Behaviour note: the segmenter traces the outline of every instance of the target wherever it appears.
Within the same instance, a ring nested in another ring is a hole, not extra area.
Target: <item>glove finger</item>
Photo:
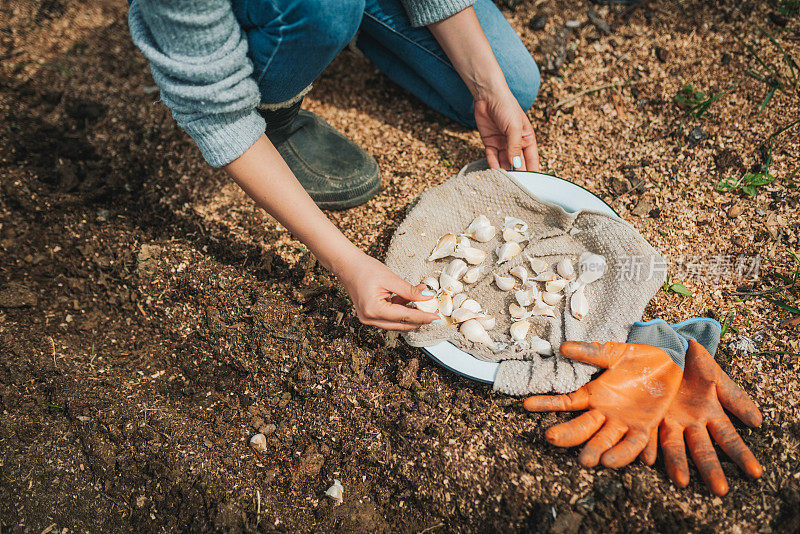
[[[602,454],[613,446],[620,440],[627,430],[626,426],[616,421],[607,421],[603,427],[592,437],[582,450],[579,456],[579,462],[585,467],[593,467],[598,464]]]
[[[717,393],[721,404],[745,424],[751,427],[758,427],[762,422],[762,416],[758,408],[748,394],[719,368],[720,375],[717,381]]]
[[[687,447],[694,462],[706,484],[715,495],[724,496],[728,491],[729,487],[725,476],[705,426],[693,426],[687,428],[685,434]]]
[[[545,432],[545,436],[549,443],[556,446],[563,447],[570,447],[578,445],[589,439],[601,426],[606,419],[598,410],[591,410],[569,421],[558,424],[551,427]]]
[[[595,365],[607,369],[611,364],[611,351],[603,350],[606,345],[601,345],[598,343],[592,343],[572,341],[566,341],[561,344],[559,348],[560,354],[565,357],[586,363]]]
[[[685,488],[689,483],[690,478],[682,427],[665,423],[661,423],[659,434],[662,452],[664,456],[664,462],[669,477],[678,488]]]
[[[573,392],[568,394],[556,395],[539,395],[530,397],[525,400],[523,406],[526,410],[535,412],[546,411],[574,411],[588,409],[588,389],[584,386]]]
[[[727,418],[721,418],[710,422],[708,428],[714,440],[718,443],[720,447],[746,474],[752,478],[759,478],[763,472],[763,468]]]
[[[652,430],[646,446],[639,456],[642,462],[651,467],[655,462],[657,457],[657,445],[658,441],[657,434],[657,427],[654,427]]]
[[[629,431],[621,441],[602,454],[601,459],[602,465],[609,468],[619,468],[627,465],[634,461],[639,454],[643,451],[648,443],[648,435],[640,431]]]

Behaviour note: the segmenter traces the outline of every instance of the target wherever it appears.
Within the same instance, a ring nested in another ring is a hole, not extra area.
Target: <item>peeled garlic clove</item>
[[[450,275],[445,272],[440,275],[439,281],[441,290],[452,295],[463,291],[463,284],[459,281]]]
[[[427,261],[432,261],[444,258],[453,254],[456,246],[457,239],[454,234],[448,233],[443,236],[439,241],[429,257]]]
[[[580,277],[577,278],[570,281],[565,288],[566,292],[571,293],[585,287],[585,285],[580,279]]]
[[[528,238],[524,235],[513,228],[505,228],[502,234],[504,241],[509,242],[516,242],[518,243],[526,240]]]
[[[528,313],[531,316],[544,316],[555,317],[555,313],[553,307],[546,304],[541,300],[537,300],[534,305]]]
[[[557,293],[563,290],[568,285],[568,280],[561,278],[557,278],[557,279],[545,282],[545,291],[553,293]]]
[[[559,277],[553,272],[548,270],[540,273],[533,277],[532,280],[536,281],[545,282],[556,280]]]
[[[461,323],[478,317],[477,313],[469,309],[461,307],[457,309],[452,312],[451,318],[454,323]]]
[[[492,226],[490,221],[486,216],[481,214],[474,219],[467,229],[466,234],[477,241],[484,243],[487,242],[493,238],[496,232],[496,228]]]
[[[495,317],[491,316],[479,316],[475,318],[487,331],[494,329],[496,325],[496,321]]]
[[[534,285],[529,287],[522,289],[516,291],[514,295],[517,302],[520,306],[525,307],[533,304],[536,299],[537,295],[537,290]]]
[[[531,324],[527,319],[522,319],[515,322],[511,325],[510,330],[511,337],[516,341],[520,341],[524,339],[527,335],[529,330],[530,330]]]
[[[464,293],[453,294],[453,301],[454,309],[456,309],[460,308],[465,300],[467,300],[467,295]]]
[[[549,356],[553,356],[553,350],[551,345],[548,341],[541,338],[537,336],[532,336],[530,339],[530,348],[534,351],[541,355]]]
[[[440,314],[449,317],[453,313],[454,309],[453,300],[449,293],[441,293],[438,299],[438,308]]]
[[[528,228],[528,224],[518,218],[514,217],[506,216],[504,220],[504,229],[512,228],[518,232],[522,233],[526,232]]]
[[[569,280],[575,277],[575,272],[574,267],[572,263],[568,258],[563,258],[557,265],[557,271],[559,275],[568,280]]]
[[[434,277],[428,277],[421,281],[424,284],[431,289],[435,291],[438,291],[440,287],[438,280]]]
[[[480,267],[473,267],[468,269],[462,278],[463,283],[473,284],[479,280],[481,273]]]
[[[511,315],[512,319],[516,319],[520,318],[526,314],[526,311],[524,307],[522,307],[516,303],[511,303],[509,306],[509,314]]]
[[[532,269],[537,275],[541,274],[545,272],[550,271],[549,265],[543,260],[539,258],[535,258],[528,256],[527,259],[528,259]]]
[[[325,491],[325,495],[336,501],[337,504],[341,504],[343,501],[343,487],[341,483],[338,479],[334,479],[334,484]]]
[[[582,320],[588,312],[588,301],[585,295],[584,287],[581,288],[573,292],[570,298],[570,305],[572,316],[579,320]]]
[[[485,261],[487,254],[486,252],[480,249],[472,247],[465,247],[460,250],[455,252],[458,257],[463,258],[471,265],[479,265]]]
[[[439,302],[437,298],[433,298],[425,301],[413,301],[412,303],[414,307],[422,311],[429,313],[436,313],[438,309],[438,304]]]
[[[463,302],[459,308],[464,308],[472,311],[476,313],[481,313],[482,309],[481,305],[473,299],[468,299]]]
[[[518,278],[521,282],[525,283],[528,277],[528,273],[524,266],[519,266],[515,267],[509,271],[512,275]]]
[[[541,296],[543,301],[547,304],[553,306],[559,303],[563,299],[563,294],[559,292],[551,292],[547,291],[543,292]]]
[[[499,275],[495,273],[494,278],[495,283],[500,290],[505,291],[509,291],[513,288],[515,283],[513,277],[506,277]]]
[[[605,257],[601,255],[587,252],[584,252],[579,259],[579,280],[584,284],[589,284],[597,280],[603,276],[607,269],[607,263]]]
[[[250,446],[257,452],[265,452],[267,448],[267,443],[265,435],[261,433],[258,433],[251,437],[250,442]]]
[[[507,242],[497,248],[496,252],[498,257],[498,264],[504,263],[521,253],[522,249],[518,243],[514,242]]]
[[[475,319],[471,319],[466,321],[461,325],[459,330],[464,337],[470,341],[486,345],[494,348],[495,345],[485,328]]]
[[[468,269],[468,267],[464,260],[460,259],[454,259],[444,268],[443,272],[446,273],[457,280],[461,279]]]

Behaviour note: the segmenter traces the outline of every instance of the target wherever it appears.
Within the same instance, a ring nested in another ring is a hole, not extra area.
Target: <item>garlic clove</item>
[[[472,311],[476,313],[481,313],[482,309],[481,305],[473,299],[466,299],[458,308],[464,308]]]
[[[266,452],[267,448],[267,443],[265,435],[261,433],[258,433],[251,437],[249,442],[251,447],[257,452],[261,453]]]
[[[555,312],[553,307],[546,304],[542,300],[537,300],[534,305],[528,313],[531,316],[544,316],[555,317]]]
[[[528,224],[518,218],[514,217],[506,216],[504,220],[504,229],[511,228],[521,233],[525,233],[528,228]]]
[[[428,259],[428,261],[433,261],[444,258],[451,255],[455,250],[457,239],[455,235],[451,233],[449,233],[442,236],[434,249]]]
[[[472,284],[478,281],[481,275],[481,267],[473,267],[468,269],[462,278],[462,282],[469,284]]]
[[[459,293],[453,295],[453,301],[454,309],[456,309],[460,308],[464,301],[468,298],[466,294],[467,293]]]
[[[440,275],[439,281],[441,290],[452,295],[463,291],[463,285],[461,282],[445,272]]]
[[[422,301],[413,301],[411,304],[416,308],[422,311],[429,313],[437,313],[439,301],[436,297],[428,300]]]
[[[530,264],[531,268],[537,275],[550,270],[549,265],[542,259],[529,256],[526,256]]]
[[[553,356],[553,352],[552,345],[548,341],[541,338],[537,336],[532,336],[530,339],[530,348],[534,351],[541,355],[549,356]]]
[[[458,257],[463,258],[471,265],[479,265],[484,262],[487,256],[486,252],[480,249],[472,247],[465,247],[455,253]]]
[[[532,280],[542,282],[546,282],[555,280],[559,277],[553,272],[548,270],[540,273],[533,277]]]
[[[518,278],[521,282],[525,283],[528,278],[528,273],[524,266],[519,265],[513,268],[508,272]]]
[[[588,252],[584,252],[579,259],[579,279],[585,286],[597,280],[603,276],[607,269],[607,263],[605,257],[601,255]]]
[[[505,277],[495,273],[494,276],[494,281],[498,288],[503,291],[509,291],[513,288],[515,283],[513,277]]]
[[[525,307],[533,304],[536,299],[538,289],[534,286],[529,286],[529,287],[518,290],[514,293],[515,298],[517,302],[520,306]]]
[[[450,294],[446,293],[441,293],[438,298],[438,309],[440,314],[449,317],[453,313],[454,309],[453,300]]]
[[[462,307],[454,310],[451,315],[451,319],[452,319],[454,323],[461,323],[468,320],[477,318],[479,314],[467,308]]]
[[[338,479],[334,479],[334,484],[325,491],[325,495],[329,497],[335,501],[337,505],[343,503],[343,487],[341,483]]]
[[[484,327],[476,319],[470,319],[461,324],[459,330],[464,337],[470,341],[489,346],[490,348],[495,346],[495,344]]]
[[[527,335],[530,329],[531,325],[530,321],[526,319],[522,319],[515,322],[510,326],[510,334],[512,338],[516,341],[520,341],[524,339]]]
[[[553,306],[557,305],[563,298],[563,294],[559,292],[551,292],[547,291],[543,292],[541,296],[543,301],[547,304]]]
[[[507,228],[503,230],[502,236],[504,241],[509,242],[516,242],[518,243],[526,240],[527,239],[525,235],[512,228]]]
[[[517,319],[523,317],[527,313],[525,308],[516,303],[511,303],[509,306],[509,313],[513,319]]]
[[[438,291],[440,287],[438,280],[434,277],[430,276],[421,281],[424,284],[431,289],[435,291]]]
[[[465,273],[469,269],[465,261],[461,259],[454,259],[444,268],[443,272],[446,273],[455,279],[460,280]]]
[[[578,320],[582,320],[588,312],[588,301],[586,297],[584,288],[582,287],[573,292],[570,298],[570,307],[572,315]]]
[[[553,293],[557,293],[564,290],[568,283],[568,280],[561,278],[557,278],[557,279],[545,282],[545,291]]]
[[[479,316],[475,318],[487,331],[494,329],[496,325],[496,321],[495,317],[491,316]]]
[[[492,226],[490,221],[486,216],[481,214],[476,217],[468,227],[466,231],[466,234],[477,241],[484,243],[492,239],[496,233],[496,228]]]
[[[521,253],[522,249],[518,243],[514,242],[507,242],[497,248],[496,253],[498,257],[498,264],[504,263]]]
[[[559,275],[568,280],[572,279],[576,276],[573,264],[568,258],[563,258],[557,265],[557,271]]]

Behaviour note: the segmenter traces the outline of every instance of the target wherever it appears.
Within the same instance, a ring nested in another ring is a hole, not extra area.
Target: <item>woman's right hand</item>
[[[428,300],[436,295],[433,291],[425,288],[424,284],[413,286],[392,272],[381,262],[361,252],[358,257],[349,262],[336,273],[352,300],[359,320],[364,324],[388,330],[408,331],[441,319],[439,315],[425,312],[405,306],[410,301]]]

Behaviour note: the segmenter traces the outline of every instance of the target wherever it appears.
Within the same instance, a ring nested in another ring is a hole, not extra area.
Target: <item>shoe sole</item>
[[[338,211],[352,208],[363,204],[367,202],[377,194],[381,188],[382,182],[380,176],[376,182],[375,186],[358,196],[338,201],[318,201],[312,198],[320,209],[335,211]]]

